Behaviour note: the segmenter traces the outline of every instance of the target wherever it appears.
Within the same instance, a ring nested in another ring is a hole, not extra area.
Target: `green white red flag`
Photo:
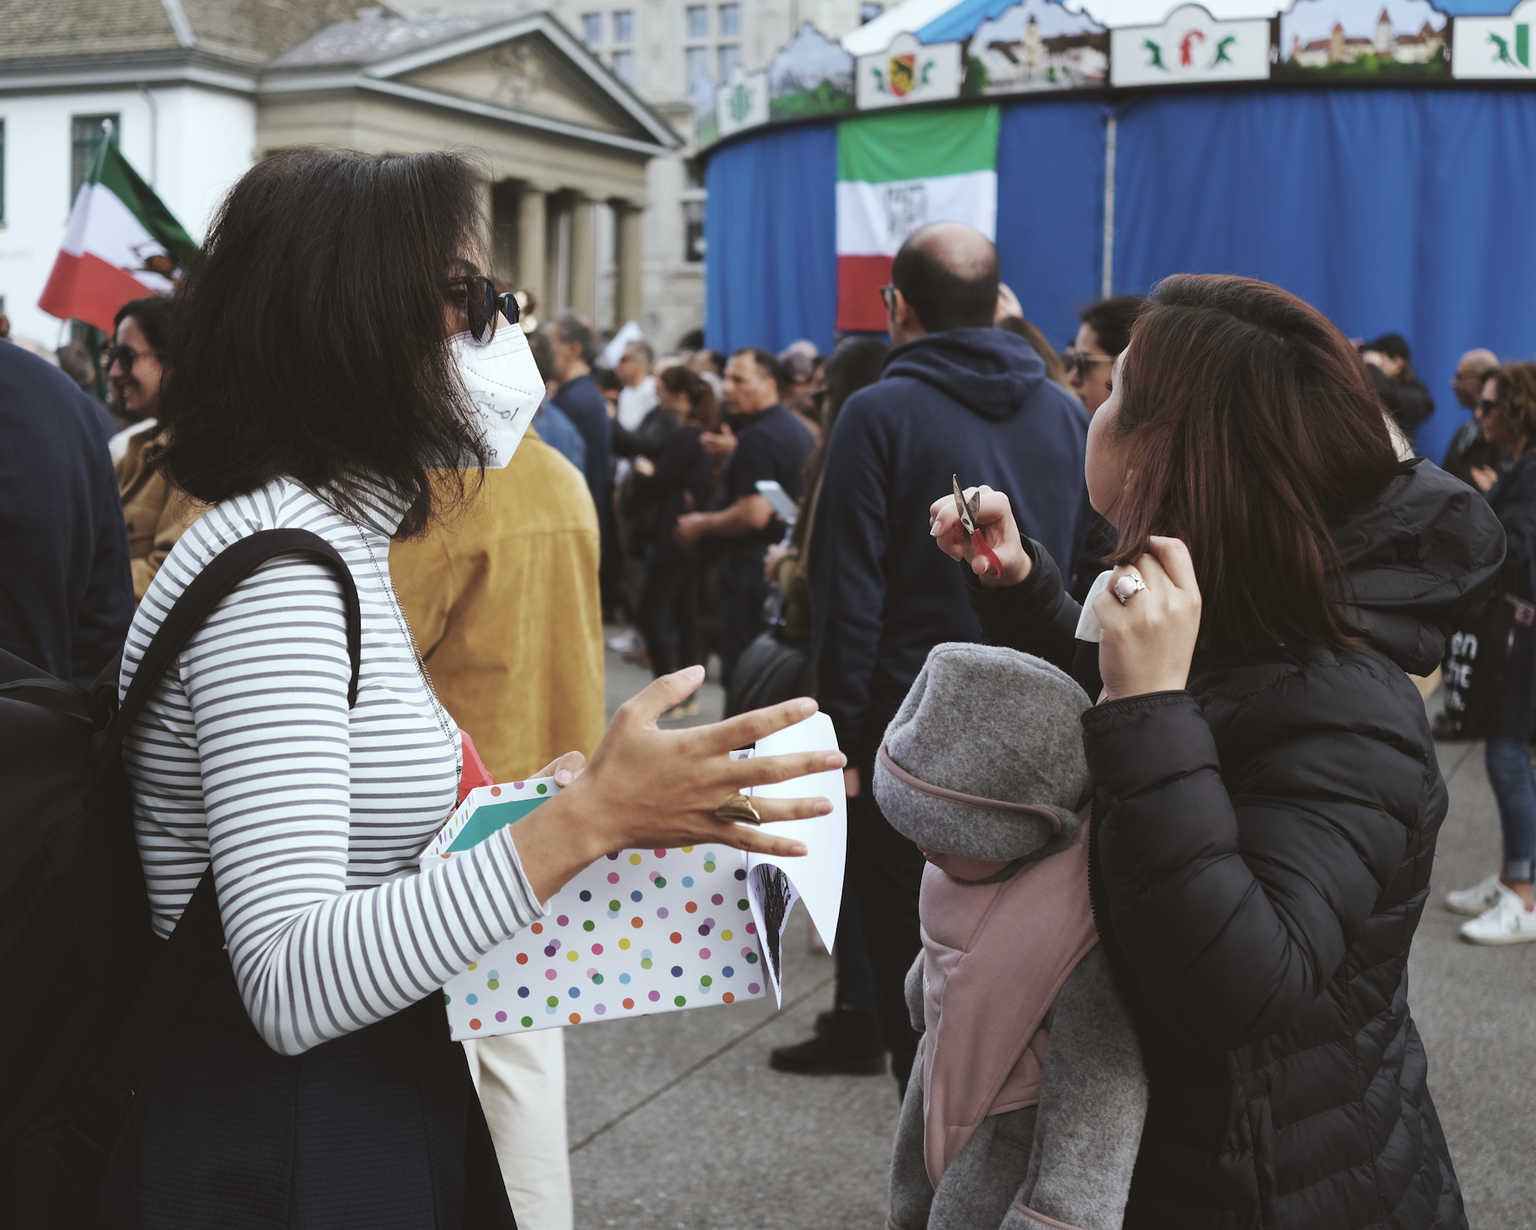
[[[884,331],[888,320],[878,289],[890,281],[892,259],[906,237],[924,223],[947,221],[962,222],[995,239],[997,203],[996,164],[1000,111],[996,105],[962,110],[892,110],[839,123],[836,240],[838,263],[838,305],[836,328],[843,331]]]
[[[72,208],[61,249],[38,304],[42,310],[62,319],[77,319],[110,334],[116,312],[125,302],[151,294],[172,292],[177,275],[198,249],[186,231],[122,155],[114,135],[109,134]]]

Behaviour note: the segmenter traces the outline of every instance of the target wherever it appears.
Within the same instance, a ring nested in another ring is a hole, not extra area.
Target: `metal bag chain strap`
[[[381,567],[373,550],[365,527],[354,518],[349,518],[357,529],[381,587],[388,596],[390,608],[405,640],[410,646],[439,724],[450,744],[457,745],[457,735],[451,721],[437,695],[418,643],[406,619],[391,576]]]

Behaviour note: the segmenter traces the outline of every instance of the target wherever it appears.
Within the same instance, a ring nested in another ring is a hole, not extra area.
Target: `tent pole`
[[[1104,184],[1104,217],[1101,298],[1110,298],[1113,293],[1113,252],[1115,229],[1115,170],[1118,122],[1115,112],[1110,112],[1106,119],[1105,171]]]

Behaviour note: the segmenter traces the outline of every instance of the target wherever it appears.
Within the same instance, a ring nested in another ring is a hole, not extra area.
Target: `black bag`
[[[1536,606],[1508,594],[1494,594],[1480,615],[1471,619],[1450,635],[1442,664],[1444,709],[1435,726],[1435,737],[1446,739],[1470,739],[1480,737],[1485,731],[1490,705],[1505,670],[1518,628],[1530,629],[1536,621]]]
[[[629,558],[642,559],[645,551],[655,540],[659,528],[663,502],[660,497],[641,493],[636,482],[637,472],[631,469],[620,485],[617,510],[623,550]]]
[[[771,629],[755,638],[742,653],[735,667],[728,692],[725,713],[726,718],[755,709],[814,694],[815,677],[807,645],[783,637]]]
[[[185,644],[223,598],[261,564],[278,555],[313,554],[334,568],[343,587],[352,670],[348,698],[355,703],[360,667],[361,619],[355,583],[336,549],[308,530],[260,531],[227,547],[186,587],[150,644],[120,709],[116,702],[119,664],[109,666],[90,694],[0,650],[0,836],[6,856],[0,863],[0,1124],[0,1224],[20,1230],[66,1230],[95,1224],[94,1207],[106,1158],[138,1086],[224,946],[211,870],[200,881],[169,941],[154,941],[120,746],[128,728]]]

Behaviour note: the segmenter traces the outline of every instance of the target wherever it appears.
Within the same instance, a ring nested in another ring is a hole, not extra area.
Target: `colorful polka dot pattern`
[[[669,850],[625,851],[602,858],[577,876],[550,902],[551,915],[508,939],[444,987],[452,1038],[458,1040],[759,998],[766,992],[754,928],[742,890],[744,855],[727,847],[697,847]]]

